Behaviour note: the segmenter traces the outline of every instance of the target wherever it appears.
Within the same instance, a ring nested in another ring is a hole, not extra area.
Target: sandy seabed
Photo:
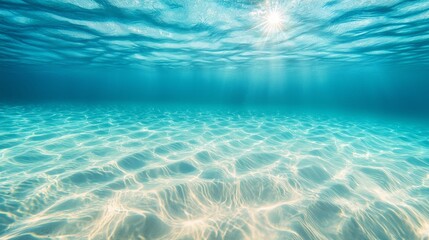
[[[0,109],[0,239],[429,239],[429,128],[410,124],[369,119],[360,119],[331,115],[266,112],[258,110],[182,109],[163,107],[90,107],[12,106],[2,105]]]

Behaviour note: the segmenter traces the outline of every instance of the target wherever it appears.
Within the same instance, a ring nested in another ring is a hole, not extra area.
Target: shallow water
[[[187,108],[183,106],[99,106],[1,105],[0,113],[0,239],[11,239],[242,239],[426,239],[429,235],[429,127],[408,122],[374,118],[353,117],[337,113],[323,114],[313,112],[269,111],[209,107]]]
[[[0,239],[229,239],[233,240],[248,239],[429,239],[429,10],[429,0],[90,0],[0,0]]]

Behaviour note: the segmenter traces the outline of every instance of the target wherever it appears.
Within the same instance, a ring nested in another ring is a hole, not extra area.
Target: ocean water
[[[303,1],[269,0],[131,0],[2,0],[0,4],[1,28],[1,61],[3,65],[26,64],[30,65],[39,64],[70,66],[91,64],[91,66],[150,67],[163,67],[216,66],[230,68],[244,65],[303,64],[310,62],[392,62],[410,63],[423,62],[428,63],[429,58],[428,54],[428,17],[429,3],[424,0],[357,0],[307,0]]]
[[[253,239],[375,239],[429,239],[429,0],[84,0],[0,0],[0,239],[26,240],[45,239],[191,239],[230,240]]]

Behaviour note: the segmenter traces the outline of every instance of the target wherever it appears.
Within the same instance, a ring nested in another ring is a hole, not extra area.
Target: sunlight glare
[[[258,11],[253,12],[253,16],[255,14],[257,21],[261,22],[256,26],[259,28],[265,33],[265,37],[269,37],[271,35],[283,32],[286,23],[286,19],[285,6],[277,2],[273,2],[269,1],[262,5]]]

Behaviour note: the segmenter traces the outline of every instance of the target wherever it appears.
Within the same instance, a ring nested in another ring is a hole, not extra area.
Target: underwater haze
[[[251,239],[429,239],[429,1],[416,0],[70,0],[0,0],[0,239],[26,240],[51,239],[220,239],[230,240]]]

